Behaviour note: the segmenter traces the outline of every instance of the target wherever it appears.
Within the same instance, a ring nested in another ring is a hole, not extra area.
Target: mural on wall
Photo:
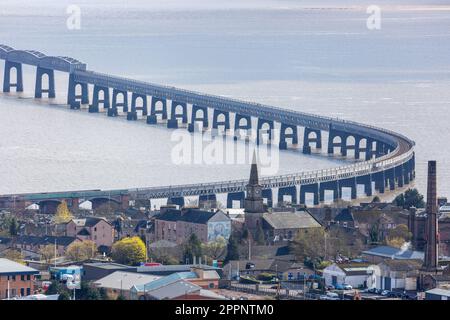
[[[218,237],[222,237],[226,240],[228,240],[230,236],[231,232],[231,222],[229,221],[221,221],[217,222],[209,222],[208,225],[208,242],[212,241],[216,241]]]

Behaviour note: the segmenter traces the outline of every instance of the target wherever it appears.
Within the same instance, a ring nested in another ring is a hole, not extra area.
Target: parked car
[[[327,294],[323,295],[322,295],[318,298],[321,300],[340,300],[339,295],[336,293],[331,292],[327,292]]]
[[[333,285],[327,285],[326,288],[326,290],[335,290],[335,286]]]
[[[344,290],[344,286],[341,284],[336,284],[335,287],[337,290]]]
[[[381,293],[382,296],[387,296],[388,295],[390,291],[388,290],[383,290]]]
[[[352,290],[353,288],[351,285],[347,284],[346,284],[341,285],[343,286],[344,290]]]

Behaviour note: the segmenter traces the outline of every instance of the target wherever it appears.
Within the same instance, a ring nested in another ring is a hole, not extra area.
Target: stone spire
[[[257,164],[256,156],[256,152],[254,150],[253,155],[251,169],[249,183],[249,185],[259,185],[258,171]]]
[[[425,258],[424,262],[423,269],[429,271],[436,271],[438,268],[438,219],[437,212],[438,214],[437,199],[437,182],[436,165],[436,161],[428,161],[428,174],[427,197],[427,201],[426,212],[427,216],[426,221],[426,228],[425,232],[427,241],[425,249]]]

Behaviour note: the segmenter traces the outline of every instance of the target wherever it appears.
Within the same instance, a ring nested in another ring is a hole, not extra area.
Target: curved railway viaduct
[[[332,191],[334,200],[342,199],[342,188],[351,188],[351,199],[357,199],[357,185],[363,185],[366,196],[395,189],[411,182],[415,177],[414,141],[398,133],[354,122],[309,114],[266,105],[206,94],[109,75],[87,70],[86,64],[67,56],[49,56],[34,50],[17,50],[5,45],[0,45],[0,59],[4,60],[3,92],[10,92],[13,88],[17,92],[23,92],[23,73],[22,68],[24,64],[36,67],[35,98],[40,99],[44,94],[49,98],[55,98],[55,71],[66,72],[69,78],[67,102],[71,109],[79,109],[86,104],[90,113],[104,112],[111,117],[126,115],[126,120],[135,121],[142,118],[150,125],[164,123],[169,128],[187,127],[189,131],[222,129],[225,133],[232,132],[235,140],[249,137],[252,130],[256,133],[256,144],[275,143],[282,149],[296,147],[299,141],[300,130],[303,131],[302,153],[310,154],[313,148],[320,150],[323,144],[322,132],[327,132],[327,154],[337,153],[349,159],[349,150],[356,161],[341,167],[262,178],[260,182],[264,187],[263,196],[270,205],[288,195],[293,203],[305,204],[307,194],[311,194],[315,206],[324,201],[326,191]],[[186,196],[198,196],[200,201],[215,200],[218,193],[227,193],[227,208],[236,200],[243,204],[247,179],[196,184],[115,190],[92,190],[64,192],[0,195],[0,208],[23,208],[32,203],[38,203],[43,211],[53,211],[62,200],[66,200],[72,208],[77,208],[80,201],[91,200],[94,208],[108,201],[115,201],[125,209],[132,200],[144,200],[167,198],[169,203],[183,205]],[[278,141],[273,141],[275,130],[279,130]],[[273,190],[278,190],[274,200]],[[11,73],[14,68],[16,77]]]

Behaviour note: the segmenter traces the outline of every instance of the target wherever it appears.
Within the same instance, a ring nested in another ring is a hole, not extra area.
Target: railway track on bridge
[[[0,58],[5,60],[4,92],[9,92],[10,88],[15,86],[17,91],[23,90],[20,76],[14,85],[10,80],[10,70],[14,67],[21,76],[22,63],[37,66],[36,91],[36,98],[40,98],[46,91],[49,97],[54,97],[53,70],[69,72],[68,104],[77,110],[81,103],[89,102],[87,95],[89,85],[94,85],[93,101],[89,108],[89,112],[98,112],[101,101],[109,116],[118,116],[115,98],[119,93],[127,96],[130,91],[134,100],[130,110],[125,102],[120,106],[127,112],[127,120],[136,120],[136,98],[142,98],[144,106],[140,108],[146,116],[146,100],[149,95],[152,99],[152,107],[151,114],[147,116],[147,123],[152,124],[158,112],[154,107],[155,100],[161,101],[165,109],[167,101],[184,106],[187,111],[187,104],[192,106],[192,122],[198,121],[196,111],[212,109],[219,114],[224,114],[227,120],[230,112],[237,116],[258,119],[257,133],[262,129],[262,123],[268,123],[273,130],[274,121],[287,128],[305,127],[305,143],[308,149],[310,141],[306,133],[306,129],[316,132],[318,141],[320,131],[328,131],[330,135],[341,136],[343,141],[344,137],[353,136],[359,139],[352,148],[360,150],[359,144],[362,139],[366,139],[365,153],[370,155],[366,160],[339,167],[260,178],[260,183],[267,189],[305,188],[304,192],[315,192],[314,204],[317,204],[316,195],[335,183],[338,189],[349,184],[355,189],[358,180],[363,182],[368,190],[372,193],[372,182],[375,182],[375,188],[384,193],[385,183],[403,185],[414,178],[414,142],[401,134],[391,131],[364,124],[321,116],[219,96],[205,94],[173,87],[154,84],[86,70],[86,65],[75,59],[68,57],[54,57],[32,50],[17,50],[0,44]],[[7,199],[18,201],[39,202],[48,199],[83,199],[125,197],[136,200],[146,200],[160,198],[177,198],[189,196],[205,196],[220,193],[236,194],[245,192],[247,179],[191,184],[111,190],[89,190],[62,192],[4,195],[0,197],[0,201]],[[50,85],[48,91],[42,90],[42,74],[48,74]],[[113,105],[105,98],[113,88]],[[81,96],[75,95],[75,89],[79,84],[82,88]],[[202,123],[209,127],[207,113]],[[104,93],[103,101],[98,100],[100,90]],[[341,142],[341,151],[350,147]],[[376,152],[372,150],[373,142],[378,146]],[[333,141],[329,142],[329,148],[335,146]],[[167,116],[162,109],[162,117]]]

